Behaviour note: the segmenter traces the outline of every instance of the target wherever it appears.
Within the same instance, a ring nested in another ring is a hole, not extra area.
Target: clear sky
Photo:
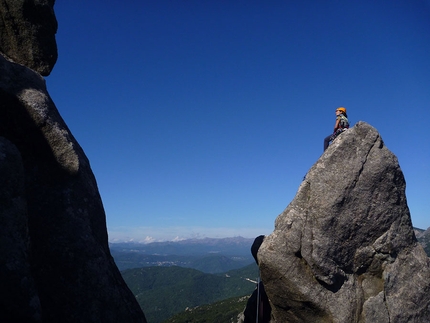
[[[137,241],[199,237],[255,236],[272,233],[275,219],[292,200],[305,174],[322,154],[324,137],[332,133],[336,106],[345,105],[352,125],[359,121],[366,121],[379,131],[386,145],[398,158],[407,182],[407,196],[414,226],[425,229],[430,226],[430,0],[285,1],[213,0],[124,0],[56,1],[54,7],[59,25],[57,36],[59,58],[51,75],[46,78],[48,90],[61,114],[90,160],[105,207],[110,241],[133,239]]]

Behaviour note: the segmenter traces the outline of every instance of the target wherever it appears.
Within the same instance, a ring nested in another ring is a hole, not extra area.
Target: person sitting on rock
[[[333,133],[325,138],[324,141],[324,152],[328,147],[330,142],[332,142],[338,135],[344,131],[349,128],[349,123],[346,111],[346,108],[342,107],[340,107],[336,109],[336,120]]]

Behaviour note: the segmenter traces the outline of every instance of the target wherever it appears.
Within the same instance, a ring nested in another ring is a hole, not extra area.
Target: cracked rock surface
[[[264,241],[258,253],[261,276],[271,303],[274,322],[334,322],[338,323],[353,322],[367,323],[384,322],[397,323],[430,321],[430,262],[421,245],[416,242],[405,194],[406,183],[396,156],[386,147],[377,130],[365,122],[358,122],[355,126],[339,136],[311,168],[302,182],[294,199],[276,220],[274,231]]]

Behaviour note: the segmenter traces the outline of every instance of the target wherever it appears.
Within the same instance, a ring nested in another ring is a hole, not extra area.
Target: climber
[[[328,147],[330,142],[334,140],[338,135],[349,128],[349,122],[347,117],[346,108],[342,107],[340,107],[336,109],[336,122],[335,124],[333,133],[325,138],[324,141],[324,152]]]

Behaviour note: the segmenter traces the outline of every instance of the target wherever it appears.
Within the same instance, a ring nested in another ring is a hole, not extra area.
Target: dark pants
[[[328,136],[324,139],[324,152],[328,147],[330,142],[334,140],[339,134],[346,130],[346,128],[342,128],[338,129],[332,134]]]
[[[332,134],[328,136],[324,139],[324,152],[328,147],[330,142],[335,138],[334,134]]]

